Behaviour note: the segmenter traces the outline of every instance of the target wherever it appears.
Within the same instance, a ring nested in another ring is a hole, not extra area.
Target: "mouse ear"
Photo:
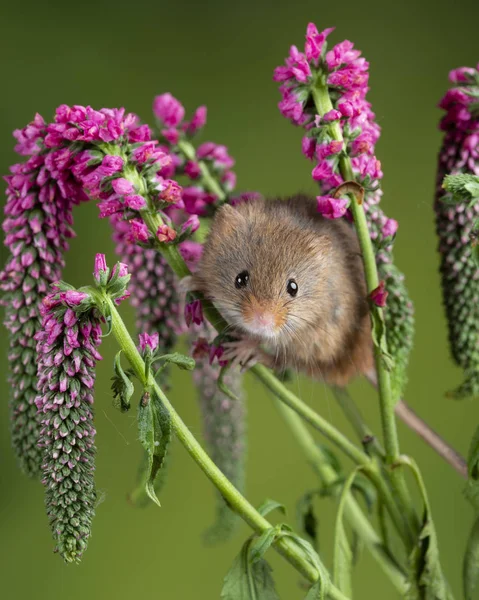
[[[244,221],[243,215],[235,208],[229,204],[225,203],[217,211],[215,217],[215,221],[217,225],[233,226],[238,225]]]

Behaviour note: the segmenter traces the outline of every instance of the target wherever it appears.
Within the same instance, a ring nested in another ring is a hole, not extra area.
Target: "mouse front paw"
[[[239,366],[241,366],[241,371],[243,372],[252,367],[259,362],[262,362],[265,354],[261,349],[258,341],[248,338],[241,338],[241,339],[229,342],[226,342],[222,344],[225,350],[221,358],[229,361],[232,368]]]

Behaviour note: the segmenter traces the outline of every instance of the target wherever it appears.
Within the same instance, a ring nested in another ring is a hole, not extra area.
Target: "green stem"
[[[374,350],[377,375],[378,379],[379,401],[383,436],[386,455],[385,460],[390,469],[392,483],[403,506],[410,524],[411,529],[415,530],[419,525],[401,469],[393,469],[399,459],[400,453],[398,436],[394,412],[394,404],[391,392],[390,375],[384,364],[382,349],[375,345]],[[353,197],[350,206],[353,217],[362,255],[368,292],[373,291],[379,283],[375,254],[369,233],[366,217],[363,206]],[[321,116],[333,109],[327,86],[323,78],[319,78],[311,90],[316,109]],[[345,181],[354,181],[354,175],[350,158],[344,154],[340,160],[340,171]],[[329,127],[330,134],[334,140],[344,142],[340,126],[338,121],[333,121]]]
[[[331,389],[337,401],[361,442],[366,446],[371,447],[375,455],[384,460],[384,451],[378,442],[376,437],[365,423],[361,414],[357,406],[351,397],[347,389],[335,386],[331,386]]]
[[[114,303],[108,296],[104,296],[103,301],[107,303],[112,320],[112,331],[119,345],[138,378],[145,387],[153,389],[170,415],[172,426],[176,435],[189,454],[220,492],[233,510],[239,514],[258,535],[273,527],[240,493],[218,468],[210,458],[182,420],[157,383],[152,374],[145,378],[145,364],[126,327]],[[277,551],[282,555],[311,583],[315,583],[319,575],[317,569],[305,559],[302,553],[291,539],[285,537],[277,540],[274,544]],[[331,597],[335,600],[347,600],[345,596],[336,588],[332,584],[330,592]]]
[[[345,514],[348,521],[390,580],[400,594],[404,595],[407,589],[407,580],[403,571],[391,555],[354,498],[352,494],[348,494],[345,507]],[[330,486],[337,481],[337,474],[326,458],[320,447],[316,443],[303,421],[299,416],[277,398],[273,397],[274,405],[284,420],[312,467],[318,474],[324,485]]]
[[[226,195],[219,184],[215,177],[211,174],[207,165],[204,161],[198,160],[196,155],[196,151],[193,145],[189,142],[185,140],[179,140],[178,147],[188,160],[197,162],[201,171],[202,181],[206,189],[217,196],[220,201],[226,200]]]

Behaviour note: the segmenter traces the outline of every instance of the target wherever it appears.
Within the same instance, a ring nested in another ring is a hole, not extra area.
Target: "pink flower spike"
[[[336,219],[344,216],[346,212],[349,205],[349,200],[342,198],[335,198],[324,196],[317,196],[318,210],[323,217],[327,219]]]
[[[156,117],[167,127],[176,127],[183,120],[185,112],[184,108],[178,100],[173,97],[170,93],[165,93],[165,94],[155,97],[153,105],[153,111]]]
[[[372,291],[369,296],[372,302],[379,307],[385,307],[388,295],[388,291],[385,288],[385,281],[383,280],[379,282],[379,286]]]
[[[199,106],[196,110],[187,128],[187,132],[191,135],[195,134],[199,130],[205,126],[207,118],[207,106]]]
[[[146,207],[146,201],[144,197],[140,195],[129,195],[124,197],[125,205],[132,210],[140,210]]]
[[[200,221],[197,215],[191,215],[182,225],[182,233],[183,233],[189,230],[191,234],[197,231],[200,226]]]
[[[107,272],[108,268],[106,262],[106,258],[104,254],[97,253],[95,257],[94,268],[94,276],[95,280],[99,281],[102,272]]]
[[[388,218],[385,223],[382,230],[382,233],[384,237],[389,237],[394,236],[397,231],[398,227],[398,223],[395,219],[389,218]]]
[[[172,228],[165,224],[163,224],[158,228],[157,233],[157,237],[160,242],[164,242],[168,243],[173,241],[177,235],[176,231]]]
[[[124,178],[119,178],[112,181],[112,186],[115,192],[121,196],[134,193],[134,187],[132,183],[128,180]]]
[[[200,326],[203,322],[203,315],[201,303],[199,300],[194,300],[194,301],[185,305],[184,315],[187,326],[190,327],[192,323]]]
[[[340,119],[342,115],[340,111],[335,109],[332,109],[326,113],[322,116],[323,121],[329,122]]]
[[[156,332],[150,335],[147,333],[143,333],[139,334],[139,349],[142,353],[148,348],[153,352],[158,348],[159,340],[159,334]]]

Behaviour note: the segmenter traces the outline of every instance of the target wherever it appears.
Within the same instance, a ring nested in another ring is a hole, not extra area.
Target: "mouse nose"
[[[274,315],[269,311],[255,311],[254,318],[255,322],[259,325],[263,327],[269,327],[273,326],[275,322]]]

